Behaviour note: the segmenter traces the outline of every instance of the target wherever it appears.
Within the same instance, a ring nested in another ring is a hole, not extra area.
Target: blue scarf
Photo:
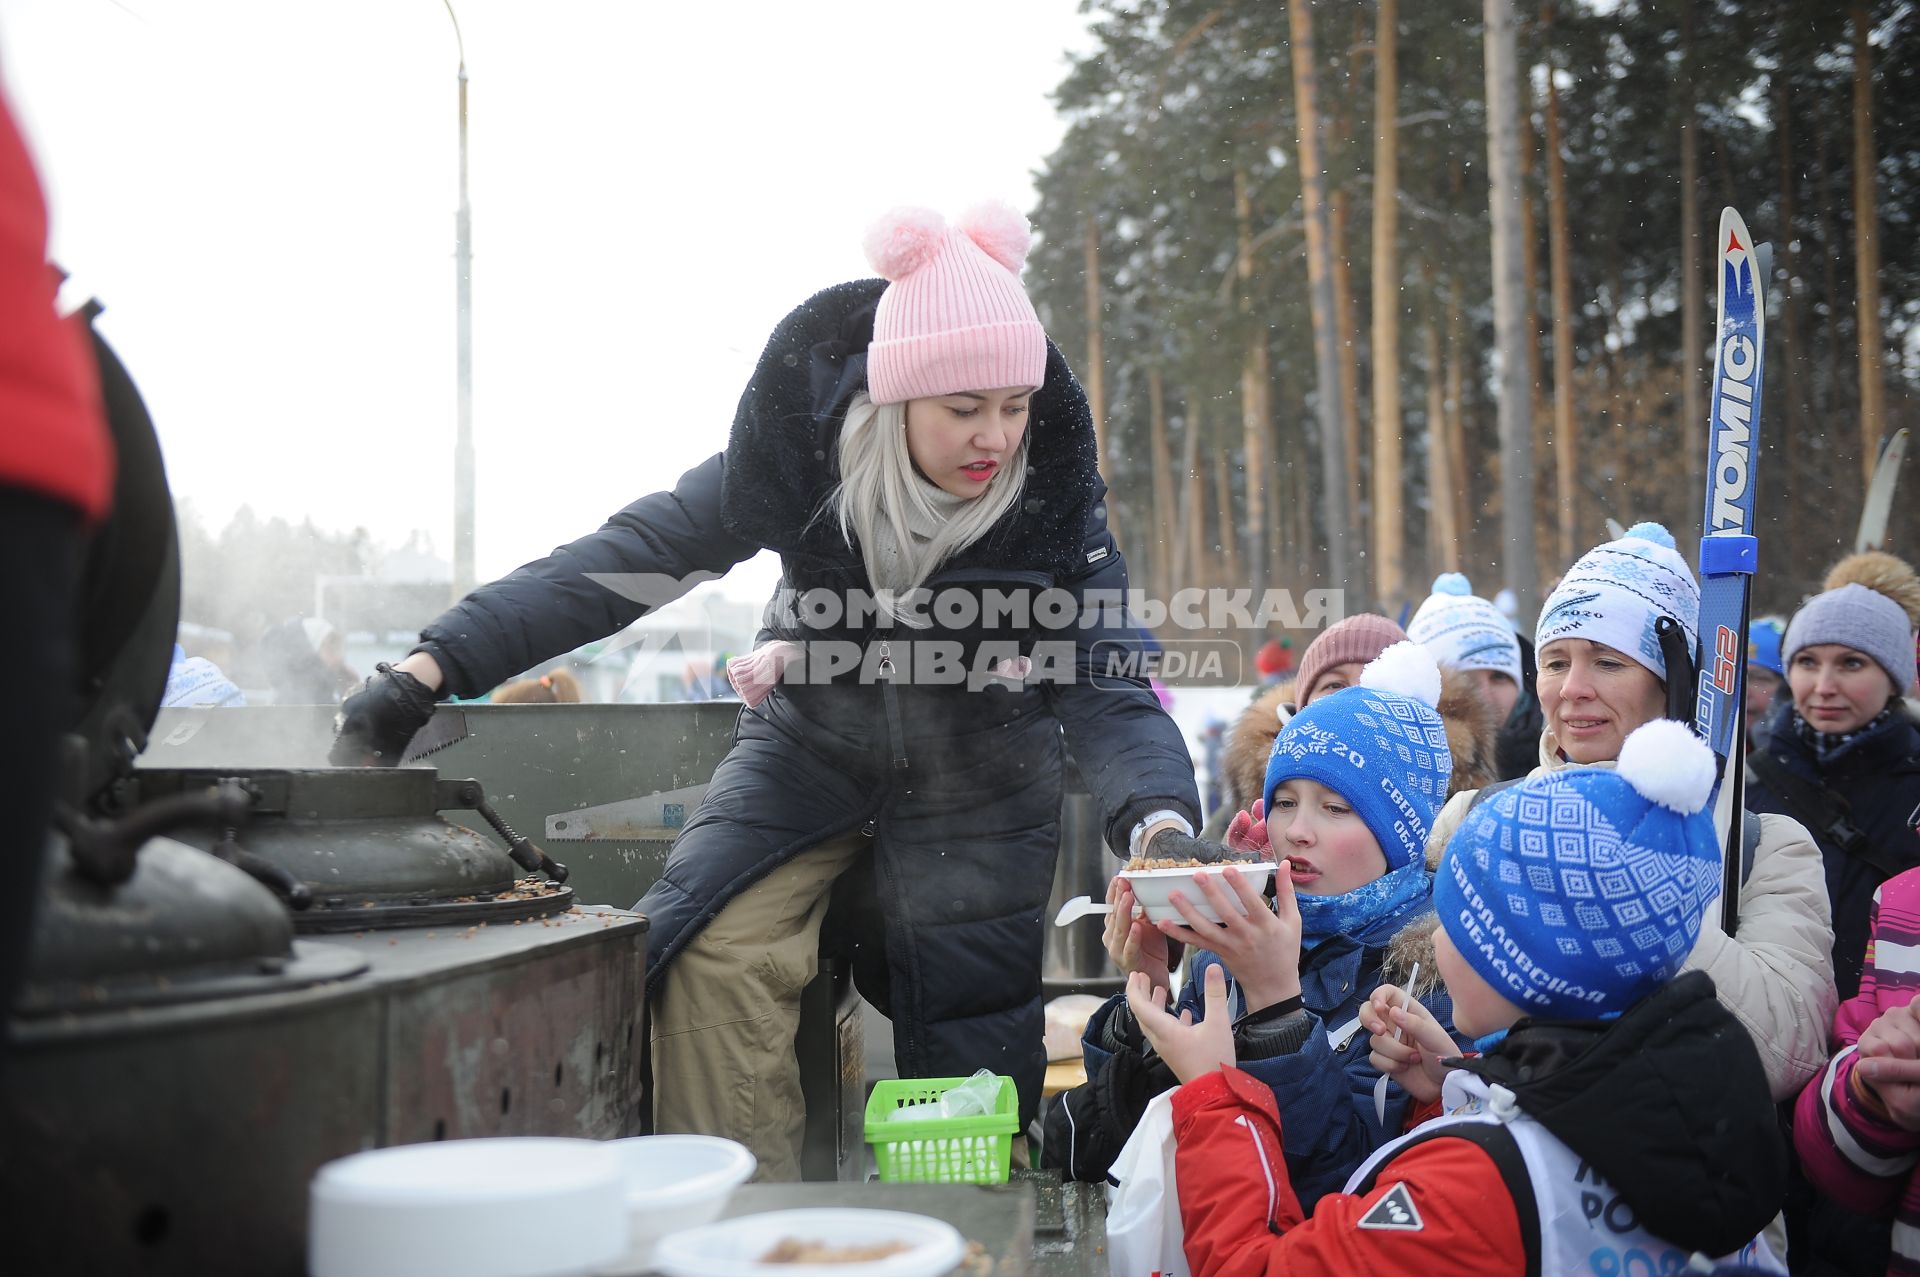
[[[1474,1040],[1471,1046],[1473,1053],[1484,1056],[1491,1052],[1506,1039],[1510,1031],[1511,1026],[1497,1030]]]
[[[1308,947],[1336,936],[1357,936],[1412,903],[1431,895],[1431,878],[1422,859],[1417,859],[1347,893],[1332,896],[1295,894],[1303,925],[1303,945]]]

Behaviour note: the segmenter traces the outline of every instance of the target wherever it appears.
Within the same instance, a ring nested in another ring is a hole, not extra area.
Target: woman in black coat
[[[960,1076],[984,1067],[1017,1079],[1024,1121],[1034,1115],[1044,1068],[1040,954],[1059,834],[1064,744],[1101,806],[1107,843],[1120,855],[1169,829],[1189,834],[1200,819],[1191,763],[1180,733],[1129,659],[1139,644],[1119,602],[1127,571],[1106,525],[1091,417],[1081,388],[1042,330],[1017,279],[1029,233],[1018,213],[987,207],[950,228],[925,211],[899,211],[869,233],[869,255],[885,278],[838,285],[807,300],[777,327],[740,402],[726,451],[616,515],[602,530],[471,594],[423,632],[419,648],[344,706],[336,761],[394,761],[439,694],[476,695],[502,679],[617,629],[766,547],[782,555],[783,578],[755,652],[731,669],[745,701],[734,744],[656,883],[637,907],[650,917],[648,992],[655,1000],[656,1126],[744,1139],[773,1179],[793,1173],[802,1121],[792,1043],[800,989],[811,974],[830,891],[836,904],[824,943],[851,956],[863,993],[891,1016],[902,1076]]]
[[[1920,582],[1905,563],[1883,552],[1850,556],[1829,572],[1825,589],[1795,615],[1781,646],[1792,698],[1776,708],[1763,744],[1749,754],[1745,806],[1755,812],[1787,814],[1808,827],[1822,853],[1833,919],[1835,984],[1841,1000],[1854,997],[1860,983],[1874,893],[1887,878],[1920,864],[1920,838],[1913,825],[1920,812],[1920,729],[1903,698],[1915,675],[1913,610],[1920,609]]]

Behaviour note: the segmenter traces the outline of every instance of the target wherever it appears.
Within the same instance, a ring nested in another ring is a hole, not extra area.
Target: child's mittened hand
[[[1164,1009],[1165,988],[1153,987],[1143,972],[1128,976],[1127,1002],[1152,1048],[1183,1083],[1223,1067],[1231,1067],[1236,1061],[1224,973],[1216,963],[1207,968],[1204,984],[1205,1017],[1196,1023],[1188,1011],[1177,1019]]]

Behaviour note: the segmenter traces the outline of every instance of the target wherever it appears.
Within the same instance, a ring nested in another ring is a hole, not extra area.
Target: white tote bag
[[[1186,1258],[1175,1171],[1175,1139],[1171,1109],[1173,1090],[1154,1097],[1111,1169],[1120,1186],[1111,1190],[1107,1226],[1107,1251],[1111,1277],[1191,1277]]]

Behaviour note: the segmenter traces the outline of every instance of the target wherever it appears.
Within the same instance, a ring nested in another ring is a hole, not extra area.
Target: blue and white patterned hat
[[[1520,646],[1509,622],[1493,603],[1473,595],[1468,577],[1456,572],[1443,573],[1433,581],[1433,593],[1421,605],[1406,628],[1409,638],[1427,648],[1441,665],[1460,670],[1484,669],[1506,674],[1518,687],[1523,683]]]
[[[1434,881],[1434,903],[1441,925],[1466,962],[1502,996],[1528,1012],[1592,1020],[1624,1011],[1677,973],[1695,946],[1705,910],[1720,891],[1719,845],[1707,804],[1714,776],[1713,754],[1684,724],[1664,719],[1647,723],[1626,737],[1616,769],[1566,768],[1502,791],[1475,807],[1448,843]]]
[[[162,701],[163,707],[241,707],[246,705],[244,694],[211,662],[201,657],[186,657],[182,646],[174,644],[173,657]]]
[[[1444,725],[1436,710],[1441,688],[1440,672],[1431,654],[1417,643],[1401,641],[1387,648],[1362,671],[1359,683],[1313,701],[1294,715],[1277,736],[1269,761],[1263,796],[1270,812],[1278,786],[1292,779],[1310,779],[1343,796],[1377,840],[1391,870],[1401,868],[1424,856],[1424,847],[1451,778],[1452,763]]]
[[[1643,522],[1630,527],[1621,539],[1596,546],[1577,561],[1547,599],[1536,626],[1536,652],[1557,639],[1581,638],[1604,644],[1643,664],[1664,682],[1666,670],[1655,627],[1660,616],[1670,616],[1682,626],[1689,648],[1697,647],[1700,590],[1694,576],[1675,548],[1673,536],[1659,523]]]
[[[1786,627],[1779,618],[1774,616],[1764,616],[1750,622],[1748,633],[1749,640],[1748,659],[1750,665],[1758,665],[1784,678],[1785,666],[1782,656],[1782,644]]]

